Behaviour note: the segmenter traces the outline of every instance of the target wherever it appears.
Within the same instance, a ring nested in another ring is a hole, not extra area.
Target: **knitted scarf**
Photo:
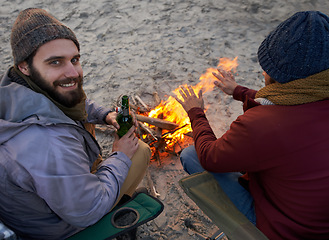
[[[59,103],[50,97],[48,93],[43,90],[36,84],[27,76],[25,75],[15,66],[14,68],[14,72],[19,75],[22,79],[24,79],[31,89],[38,93],[40,93],[44,95],[49,99],[66,115],[73,120],[77,121],[81,121],[86,120],[87,116],[87,114],[85,108],[85,103],[86,97],[85,92],[82,101],[75,106],[70,108],[63,105]]]
[[[277,105],[296,105],[314,102],[322,100],[329,98],[329,69],[321,72],[302,79],[298,79],[287,83],[282,84],[277,82],[264,87],[257,92],[256,98],[265,98]]]

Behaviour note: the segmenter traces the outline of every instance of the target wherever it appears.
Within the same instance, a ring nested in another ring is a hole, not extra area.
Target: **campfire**
[[[176,101],[174,97],[170,96],[164,101],[159,99],[157,92],[153,94],[156,106],[153,110],[146,104],[142,100],[139,96],[135,96],[131,97],[131,109],[135,111],[139,126],[138,132],[140,136],[141,140],[149,144],[152,150],[152,159],[155,159],[161,165],[160,156],[163,154],[172,154],[177,155],[182,151],[184,145],[192,142],[192,128],[188,117],[185,111],[180,104]],[[203,93],[213,90],[215,78],[212,73],[213,72],[217,71],[216,68],[209,68],[205,73],[201,75],[199,83],[192,87],[196,94],[202,89]],[[218,66],[216,66],[228,71],[235,71],[237,66],[237,57],[233,60],[226,58],[220,58]],[[180,86],[172,92],[178,96]]]
[[[156,160],[160,166],[161,164],[161,157],[169,154],[178,155],[186,145],[193,142],[191,125],[188,117],[182,106],[176,101],[174,97],[169,96],[167,100],[160,100],[157,92],[153,93],[156,108],[151,109],[138,95],[130,96],[130,108],[135,114],[138,124],[137,134],[139,135],[139,138],[150,146],[152,150],[152,160]],[[202,89],[203,93],[213,90],[215,78],[212,73],[219,67],[227,71],[235,71],[237,66],[237,57],[232,60],[227,58],[220,58],[217,68],[209,68],[205,73],[201,75],[199,83],[192,87],[196,94]],[[146,177],[152,196],[159,197],[160,195],[156,190],[151,174],[147,168]],[[101,126],[97,126],[97,129],[101,131],[114,131],[114,128],[109,126],[105,127]],[[179,97],[179,91],[180,87],[179,87],[172,92]],[[122,96],[120,96],[117,102],[117,106],[120,106],[120,100]]]

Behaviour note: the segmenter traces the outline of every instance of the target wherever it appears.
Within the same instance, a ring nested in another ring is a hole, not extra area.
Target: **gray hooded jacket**
[[[24,239],[63,239],[98,221],[110,210],[117,199],[120,188],[126,177],[131,164],[130,159],[121,152],[115,152],[102,163],[95,174],[90,174],[90,168],[100,152],[98,143],[83,127],[81,123],[74,121],[68,117],[47,98],[43,95],[35,92],[26,87],[11,81],[7,72],[0,82],[0,220],[11,228]],[[89,122],[100,123],[108,110],[98,106],[87,99],[86,106]]]

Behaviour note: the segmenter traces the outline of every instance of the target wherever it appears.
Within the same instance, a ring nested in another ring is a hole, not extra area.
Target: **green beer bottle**
[[[120,127],[117,132],[120,138],[127,133],[127,132],[133,125],[133,119],[131,115],[130,116],[129,97],[125,95],[122,98],[121,109],[117,116],[117,121],[120,126]]]

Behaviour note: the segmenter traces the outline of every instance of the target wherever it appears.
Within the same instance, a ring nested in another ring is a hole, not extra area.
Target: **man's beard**
[[[66,107],[70,108],[75,106],[82,101],[82,100],[84,96],[84,92],[82,88],[83,83],[83,79],[81,75],[77,78],[69,78],[55,81],[52,85],[47,82],[41,75],[38,70],[33,67],[33,65],[29,66],[30,70],[30,79],[34,82],[54,100],[59,103]],[[58,87],[60,83],[68,83],[72,81],[76,81],[78,85],[77,89],[74,90],[66,93],[65,95],[55,90],[57,85]]]

